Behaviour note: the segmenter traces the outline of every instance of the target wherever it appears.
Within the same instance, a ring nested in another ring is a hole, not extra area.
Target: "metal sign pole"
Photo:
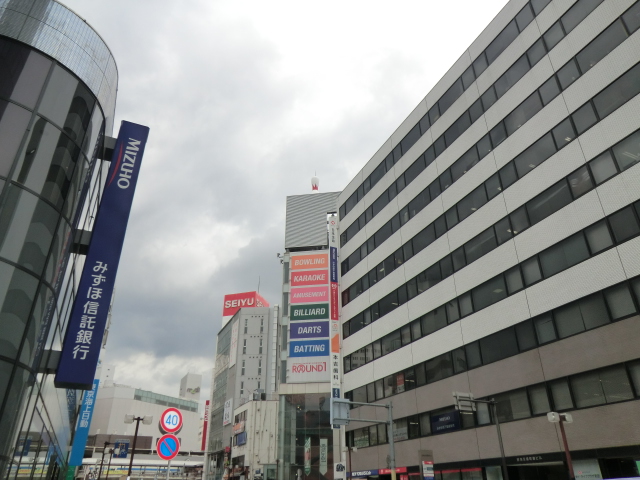
[[[564,420],[561,414],[559,424],[563,441],[568,470],[570,480],[575,480],[575,476],[573,468],[572,461],[569,449],[565,431],[564,426]]]
[[[497,403],[495,399],[487,400],[479,400],[475,399],[473,394],[469,393],[453,392],[453,396],[455,401],[455,408],[461,413],[472,413],[476,412],[476,404],[481,403],[488,404],[492,415],[495,420],[496,424],[498,438],[501,455],[501,464],[503,480],[509,480],[508,472],[502,438],[500,425],[497,410]]]
[[[391,402],[387,404],[388,414],[388,420],[389,444],[390,467],[391,473],[391,480],[396,480],[396,466],[395,459],[394,436],[393,422],[392,409],[392,404]]]
[[[503,475],[504,480],[509,480],[508,470],[507,468],[506,459],[504,451],[502,438],[499,420],[497,412],[497,404],[493,398],[490,403],[492,407],[493,412],[496,423],[497,432],[499,443],[501,455],[501,460]]]

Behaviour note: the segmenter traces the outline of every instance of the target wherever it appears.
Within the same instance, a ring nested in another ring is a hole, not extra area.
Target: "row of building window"
[[[248,334],[248,320],[249,319],[245,318],[243,333],[246,334]],[[264,318],[261,318],[260,320],[260,324],[259,333],[261,333],[262,334],[264,330]]]
[[[345,217],[369,191],[393,166],[428,130],[473,83],[488,67],[517,37],[546,6],[551,0],[531,0],[520,11],[516,16],[496,37],[491,43],[476,59],[442,96],[378,166],[340,207],[339,211],[341,219]],[[582,16],[580,12],[590,13],[602,0],[595,0],[597,4],[593,7],[582,4],[593,4],[594,0],[579,0],[565,15],[575,12]]]
[[[241,371],[240,375],[244,377],[246,370],[246,360],[243,359],[241,365]],[[262,359],[258,359],[257,375],[261,375],[262,373]]]
[[[487,89],[477,101],[454,122],[389,188],[379,196],[365,212],[349,226],[341,236],[341,245],[343,246],[393,199],[407,185],[461,135],[550,51],[558,42],[552,43],[544,35],[532,46],[492,85]],[[638,27],[638,15],[640,8],[636,5],[623,14],[615,25],[611,26],[588,45],[575,57],[583,74],[626,38],[626,33],[622,23],[624,18],[629,32],[633,33]],[[448,173],[454,182],[480,159],[473,162],[470,157],[477,154],[480,147],[476,145],[453,165]],[[602,0],[580,0],[574,7],[585,18]],[[575,80],[573,68],[570,67],[560,71],[561,84],[566,84],[563,89]],[[559,25],[562,31],[562,18],[550,30],[556,31]],[[565,15],[573,14],[573,9]]]
[[[447,278],[451,267],[455,273],[518,234],[549,216],[589,191],[637,163],[640,158],[640,130],[632,134],[569,175],[544,191],[515,211],[464,244],[429,268],[436,268],[440,264],[441,278]],[[342,294],[342,301],[344,306],[374,285],[439,238],[436,221],[425,228],[373,269],[344,290]],[[348,336],[361,328],[359,316],[355,316],[355,325],[343,329]],[[553,140],[549,134],[540,140],[547,143],[549,153],[553,152]],[[365,316],[367,311],[358,314]]]
[[[510,232],[503,231],[502,236],[516,234],[550,215],[570,202],[572,195],[578,196],[593,188],[593,184],[603,175],[602,169],[606,169],[612,175],[617,173],[612,161],[603,156],[593,160],[593,176],[586,167],[579,169],[566,179],[570,182],[566,188],[561,181],[528,203],[526,207],[522,207],[509,214]],[[576,137],[571,115],[545,135],[456,205],[464,204],[472,211],[476,211],[499,193],[517,181],[520,176],[520,170],[518,166],[528,164],[524,173],[539,165],[559,150],[556,141],[566,135],[567,142]],[[455,206],[429,225],[393,254],[394,262],[381,263],[397,269],[399,257],[404,262],[407,258],[416,254],[456,225],[459,220],[458,216],[450,215]],[[577,111],[583,111],[586,106],[592,107],[607,99],[609,103],[603,105],[608,114],[627,101],[636,93],[640,92],[640,64],[638,64]],[[364,322],[377,320],[387,308],[382,306],[387,298],[392,301],[397,295],[403,295],[406,284],[342,324],[345,338],[359,329],[357,325],[361,316]],[[369,276],[370,272],[359,280],[360,286],[353,292],[365,291],[364,286],[371,287],[373,278],[377,281],[392,272],[385,270],[381,272],[377,267],[375,275]],[[460,248],[451,254],[451,263],[456,263],[459,270],[467,262],[462,255],[464,248]],[[634,155],[621,157],[620,167],[627,168],[635,163]],[[343,306],[351,300],[351,288],[343,290]],[[557,197],[552,193],[558,189],[565,194]],[[427,269],[432,273],[439,268],[437,264]],[[471,240],[482,244],[482,238]],[[349,324],[355,319],[354,328]],[[442,260],[446,264],[450,262],[446,258]]]
[[[586,408],[632,400],[640,397],[640,359],[537,384],[489,397],[495,400],[498,419],[501,423],[545,415],[551,411],[563,411]],[[492,413],[487,404],[478,403],[476,412],[472,414],[460,414],[452,406],[394,420],[394,442],[487,425],[495,423]],[[347,432],[347,446],[361,448],[388,443],[387,424],[379,424]],[[449,423],[443,425],[442,418],[449,417]]]
[[[637,216],[640,209],[640,200],[634,206],[628,206],[533,256],[517,265],[427,313],[414,321],[357,351],[345,356],[345,372],[350,371],[391,352],[403,346],[403,331],[406,340],[414,341],[462,318],[496,303],[532,285],[550,277],[629,239],[640,235],[640,221]],[[385,297],[383,304],[385,314],[440,281],[439,271],[428,272],[415,278],[413,283],[404,286],[402,299],[397,293],[391,298]],[[419,337],[409,333],[411,326],[420,323]]]
[[[259,340],[258,354],[262,354],[263,352],[263,340],[261,337]],[[247,339],[244,339],[243,341],[242,350],[242,354],[247,354]]]
[[[343,276],[386,240],[405,223],[433,201],[501,143],[534,116],[590,68],[626,39],[628,35],[621,18],[633,13],[640,16],[640,3],[637,3],[604,31],[574,58],[570,60],[490,131],[412,200],[408,204],[341,263],[341,272]],[[432,146],[409,167],[410,168],[349,227],[343,238],[347,240],[351,238],[404,189],[407,184],[414,179],[433,162],[437,155]],[[571,116],[575,124],[575,129],[579,136],[599,120],[592,108],[585,105]],[[447,220],[461,220],[475,211],[468,208],[463,199],[458,206],[454,206],[448,213]],[[520,178],[538,164],[526,163],[535,151],[528,150],[519,156],[518,173]],[[600,102],[602,119],[609,106],[604,102]],[[473,195],[483,192],[473,192],[466,197],[470,203],[474,201]],[[565,137],[557,137],[558,142],[566,145]]]
[[[640,277],[623,282],[497,332],[486,337],[380,379],[346,393],[345,397],[357,402],[373,402],[485,365],[564,339],[637,314],[640,303]],[[385,346],[389,351],[406,345],[446,325],[420,319],[402,328],[399,334],[385,340]],[[361,364],[383,354],[383,346],[381,341],[359,352],[361,359],[351,355],[350,362],[356,361]],[[346,361],[346,367],[351,367]]]

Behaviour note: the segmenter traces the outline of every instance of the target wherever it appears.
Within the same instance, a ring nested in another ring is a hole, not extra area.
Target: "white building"
[[[192,373],[188,373],[181,379],[179,395],[180,398],[197,402],[200,400],[200,396],[202,380],[202,375]]]
[[[101,446],[101,440],[105,434],[113,438],[103,441],[114,441],[120,438],[134,435],[136,424],[124,424],[125,415],[146,416],[154,416],[151,425],[144,425],[141,421],[137,437],[151,437],[151,442],[139,443],[141,449],[145,444],[150,445],[154,449],[158,438],[162,435],[158,425],[162,412],[170,407],[179,409],[183,417],[183,427],[177,435],[181,442],[181,451],[202,451],[199,436],[199,431],[202,420],[198,411],[198,402],[186,400],[159,394],[124,385],[115,384],[99,388],[89,435],[100,435],[97,446]]]
[[[231,465],[226,478],[232,477],[247,480],[261,479],[268,480],[275,480],[278,438],[278,400],[252,400],[235,409],[233,425],[233,439],[231,453]]]
[[[347,397],[358,402],[394,403],[396,463],[403,475],[420,477],[420,451],[432,450],[437,480],[500,478],[501,460],[494,415],[481,403],[476,414],[458,415],[451,392],[470,392],[480,399],[495,399],[510,479],[566,477],[560,428],[547,420],[547,412],[570,412],[575,422],[565,427],[577,469],[590,471],[591,478],[636,477],[640,446],[640,351],[637,346],[640,317],[640,117],[640,3],[629,0],[511,0],[386,141],[340,195],[341,267],[344,385]],[[352,422],[346,429],[349,445],[356,447],[349,470],[388,480],[386,426]],[[371,406],[353,409],[351,417],[373,418]],[[456,19],[430,19],[450,22],[455,31]]]

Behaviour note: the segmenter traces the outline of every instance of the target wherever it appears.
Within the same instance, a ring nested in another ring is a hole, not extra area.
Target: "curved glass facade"
[[[58,478],[65,472],[80,392],[55,388],[47,366],[48,351],[60,349],[84,260],[83,256],[73,252],[74,231],[92,229],[109,164],[98,159],[105,133],[111,134],[117,82],[117,71],[113,57],[100,37],[81,19],[62,5],[49,0],[0,0],[0,479],[26,477]]]
[[[80,17],[63,5],[51,0],[0,0],[0,35],[12,38],[31,46],[51,57],[72,71],[85,83],[103,108],[106,119],[106,131],[109,135],[112,129],[118,78],[116,63],[108,47],[99,35]]]

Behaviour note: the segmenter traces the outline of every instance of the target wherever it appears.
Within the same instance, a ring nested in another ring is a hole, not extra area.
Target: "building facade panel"
[[[449,239],[450,249],[454,250],[478,235],[508,214],[503,196],[500,194],[484,205],[463,221],[458,224],[446,234]]]
[[[465,478],[464,472],[484,478],[500,478],[500,462],[494,417],[483,403],[475,414],[456,418],[452,391],[471,392],[478,398],[496,399],[511,478],[559,478],[565,475],[557,428],[545,419],[548,411],[569,411],[578,419],[610,414],[611,424],[599,417],[598,431],[583,423],[575,435],[577,459],[595,462],[606,479],[617,469],[629,476],[637,475],[632,459],[640,453],[636,432],[623,427],[615,440],[616,425],[639,408],[638,351],[634,343],[640,296],[639,263],[640,208],[634,205],[640,197],[640,151],[637,142],[638,118],[638,51],[635,19],[640,7],[633,1],[511,1],[426,97],[431,121],[419,150],[431,145],[425,136],[431,135],[435,160],[396,197],[397,204],[378,213],[346,246],[342,260],[368,241],[376,247],[362,250],[368,270],[346,264],[342,287],[349,290],[342,311],[345,365],[344,386],[348,398],[377,402],[394,402],[394,417],[398,426],[398,464],[419,473],[419,449],[433,449],[437,479]],[[357,424],[347,427],[347,444],[359,447],[352,455],[351,470],[385,468],[386,441],[379,431]],[[419,205],[399,231],[376,240],[375,233],[408,204]],[[475,120],[456,135],[440,137],[469,108]],[[399,179],[415,156],[417,142],[409,152],[394,168],[393,176]],[[384,420],[373,408],[358,407],[352,415]],[[467,85],[455,95],[450,88],[465,73]],[[426,201],[410,203],[438,178]],[[348,214],[340,220],[343,232],[356,218]],[[397,132],[410,132],[413,119],[405,121]],[[471,148],[470,156],[455,164]],[[402,245],[406,258],[396,253]],[[402,139],[395,135],[394,148]]]
[[[605,216],[598,198],[598,194],[594,191],[586,194],[548,217],[541,223],[534,226],[514,238],[515,244],[520,262],[551,246],[594,223]]]
[[[462,319],[460,323],[465,344],[472,342],[525,320],[531,316],[528,300],[526,292],[519,292],[502,301],[468,316]]]
[[[536,315],[584,296],[624,280],[626,277],[616,249],[614,248],[581,263],[570,269],[560,273],[546,280],[527,289],[527,296],[532,315]]]
[[[640,274],[640,239],[633,239],[618,247],[618,252],[627,278],[632,278]]]
[[[611,325],[605,329],[598,329],[570,337],[563,342],[546,345],[539,349],[539,361],[546,379],[554,379],[564,377],[578,371],[586,371],[595,369],[602,365],[612,365],[635,359],[637,355],[637,331],[640,321],[640,317],[634,316]]]

